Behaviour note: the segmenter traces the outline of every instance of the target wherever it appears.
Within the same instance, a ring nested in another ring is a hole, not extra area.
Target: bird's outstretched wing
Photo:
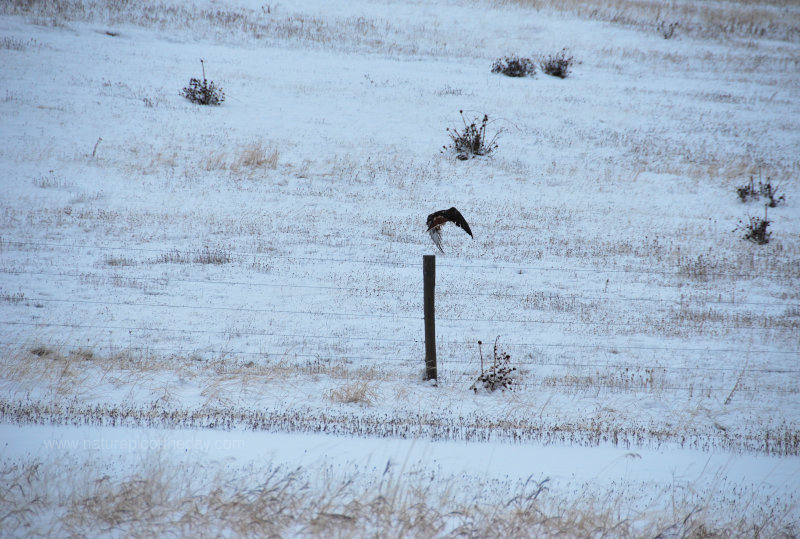
[[[429,215],[426,222],[431,239],[441,252],[444,252],[441,243],[442,239],[441,234],[441,228],[445,223],[450,222],[461,228],[472,237],[474,237],[467,222],[463,216],[454,206],[446,210],[439,210]]]
[[[427,225],[429,230],[435,227],[439,227],[449,221],[461,228],[472,237],[473,235],[467,222],[463,216],[454,206],[446,210],[440,210],[430,214],[427,218]]]
[[[445,214],[449,221],[453,222],[457,226],[461,228],[472,237],[473,237],[472,233],[469,226],[467,222],[463,216],[455,207],[452,207],[447,210],[445,210]]]

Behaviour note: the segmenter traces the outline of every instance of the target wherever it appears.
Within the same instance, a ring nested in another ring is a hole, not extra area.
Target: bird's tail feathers
[[[428,231],[432,240],[439,250],[444,253],[442,246],[442,242],[441,227],[434,227],[428,230]]]

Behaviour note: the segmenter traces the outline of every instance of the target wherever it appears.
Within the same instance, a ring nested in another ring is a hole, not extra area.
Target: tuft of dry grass
[[[56,174],[52,169],[47,174],[43,174],[33,179],[32,183],[36,186],[43,189],[49,189],[54,188],[63,189],[73,187],[73,183],[68,181],[61,176]]]
[[[364,380],[356,380],[347,383],[337,388],[330,389],[327,393],[327,398],[332,402],[348,404],[360,404],[371,405],[378,399],[378,393],[372,382]]]
[[[136,260],[131,257],[126,256],[122,256],[112,255],[109,254],[104,257],[104,262],[107,266],[118,267],[136,266],[137,264]]]
[[[266,148],[262,142],[258,142],[247,145],[243,148],[237,157],[235,163],[235,167],[239,169],[244,168],[261,168],[276,169],[278,164],[279,152],[276,148]]]
[[[32,38],[25,40],[13,37],[2,37],[0,40],[0,49],[12,50],[17,51],[23,51],[31,47],[38,47],[36,40]]]
[[[206,246],[202,250],[192,251],[181,251],[176,249],[161,254],[152,261],[155,263],[186,264],[226,264],[231,262],[233,258],[229,250],[221,248],[217,248],[211,249]]]
[[[7,292],[0,290],[0,302],[4,302],[16,305],[21,303],[25,300],[25,296],[24,292],[19,292],[13,293]]]
[[[259,171],[277,169],[280,153],[278,149],[267,145],[259,141],[245,145],[234,152],[232,157],[225,151],[219,151],[209,154],[204,160],[201,166],[205,171],[228,171],[235,174],[245,173],[252,175]]]

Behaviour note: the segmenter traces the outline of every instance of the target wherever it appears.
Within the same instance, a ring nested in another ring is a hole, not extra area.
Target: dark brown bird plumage
[[[441,243],[441,228],[445,223],[450,222],[461,228],[473,238],[473,235],[467,222],[460,212],[454,206],[448,209],[436,211],[428,216],[426,221],[429,233],[433,242],[442,253],[444,252]]]

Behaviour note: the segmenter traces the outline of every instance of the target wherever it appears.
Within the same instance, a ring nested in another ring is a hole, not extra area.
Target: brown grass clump
[[[243,146],[234,151],[232,155],[222,150],[210,153],[201,163],[201,167],[207,171],[228,171],[235,174],[245,174],[251,176],[265,170],[273,170],[277,168],[280,153],[278,149],[267,145],[260,141],[256,141]]]
[[[216,248],[212,249],[206,246],[203,249],[194,251],[181,251],[177,249],[170,251],[165,251],[153,260],[154,263],[181,264],[207,264],[218,265],[230,263],[233,259],[230,251],[223,248]]]
[[[257,142],[245,146],[237,156],[235,163],[236,168],[260,168],[277,169],[279,154],[278,149],[265,147],[263,143]]]
[[[345,384],[337,388],[329,390],[327,397],[333,402],[348,404],[361,404],[370,405],[374,403],[379,396],[373,384],[367,381],[357,380]]]

